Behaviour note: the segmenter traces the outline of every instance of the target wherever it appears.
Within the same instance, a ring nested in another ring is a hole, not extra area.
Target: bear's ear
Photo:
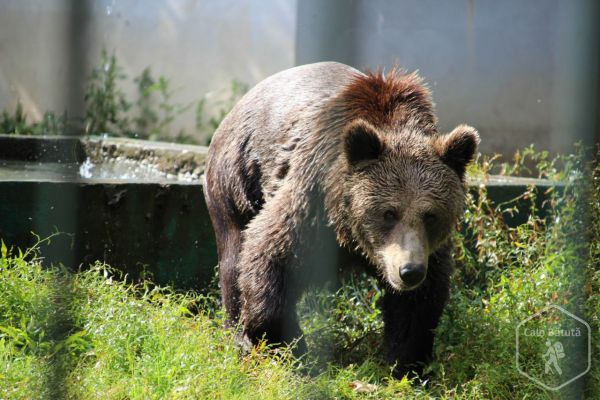
[[[344,148],[347,159],[350,165],[354,167],[361,168],[375,161],[380,155],[383,149],[383,145],[379,136],[373,127],[364,121],[360,120],[350,124],[346,129],[344,133]]]
[[[461,179],[464,178],[466,167],[474,158],[480,139],[477,131],[472,127],[465,125],[459,125],[453,131],[448,134],[443,136],[439,136],[434,139],[434,146],[442,161],[455,170]]]

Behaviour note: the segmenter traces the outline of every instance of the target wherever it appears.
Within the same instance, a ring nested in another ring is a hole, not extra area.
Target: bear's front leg
[[[292,284],[290,277],[297,261],[295,256],[298,243],[298,234],[302,220],[298,215],[300,205],[294,207],[295,201],[282,201],[286,198],[285,193],[279,193],[274,197],[268,200],[261,211],[250,223],[244,233],[244,240],[240,257],[238,281],[242,306],[240,321],[243,329],[244,340],[256,344],[264,337],[271,344],[290,344],[302,335],[297,319],[295,307],[297,297],[290,288]],[[304,342],[300,340],[293,351],[297,356],[307,351]]]
[[[420,287],[412,291],[401,293],[387,291],[384,297],[383,311],[384,325],[384,340],[386,351],[386,359],[391,365],[395,365],[393,375],[399,379],[408,373],[409,377],[422,376],[423,367],[432,359],[434,332],[449,296],[449,267],[442,265],[433,256],[430,260],[428,276]]]

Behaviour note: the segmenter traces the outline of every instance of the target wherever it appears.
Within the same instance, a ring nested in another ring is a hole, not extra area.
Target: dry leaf
[[[348,385],[348,386],[358,393],[371,393],[377,390],[377,386],[373,384],[365,383],[357,380],[352,382]]]

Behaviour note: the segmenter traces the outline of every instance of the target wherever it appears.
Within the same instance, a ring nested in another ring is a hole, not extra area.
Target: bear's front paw
[[[412,381],[413,386],[428,386],[430,379],[430,374],[424,371],[424,365],[419,363],[415,364],[408,365],[396,365],[393,369],[392,376],[397,379],[401,379],[406,376],[410,380]]]
[[[397,365],[393,368],[392,375],[397,379],[402,379],[405,375],[408,379],[412,379],[419,378],[423,373],[423,366],[419,364],[412,364],[410,365]]]

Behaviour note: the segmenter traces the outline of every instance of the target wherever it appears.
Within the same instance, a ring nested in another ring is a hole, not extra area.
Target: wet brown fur
[[[391,128],[405,124],[410,120],[427,127],[427,131],[434,132],[436,120],[433,110],[433,104],[430,92],[416,72],[409,74],[397,67],[393,67],[387,74],[382,71],[368,72],[363,75],[357,75],[351,84],[347,86],[341,95],[346,108],[350,114],[348,119],[362,119],[374,126]]]
[[[396,68],[388,73],[362,73],[339,63],[318,63],[284,71],[260,83],[240,101],[219,127],[212,141],[207,162],[205,196],[217,238],[222,296],[232,327],[240,323],[244,339],[252,344],[264,336],[273,343],[290,342],[301,335],[295,312],[295,302],[307,285],[330,277],[342,260],[348,259],[376,270],[387,289],[384,304],[385,336],[388,361],[397,363],[396,374],[416,369],[431,356],[432,333],[448,296],[448,280],[452,267],[448,240],[464,205],[464,168],[473,156],[478,140],[476,132],[467,126],[458,127],[451,135],[438,135],[430,93],[416,74],[405,74]],[[427,277],[419,289],[409,292],[397,291],[386,277],[381,248],[392,239],[380,220],[381,213],[390,208],[398,215],[397,228],[418,228],[431,248]],[[432,215],[435,222],[426,222]]]

